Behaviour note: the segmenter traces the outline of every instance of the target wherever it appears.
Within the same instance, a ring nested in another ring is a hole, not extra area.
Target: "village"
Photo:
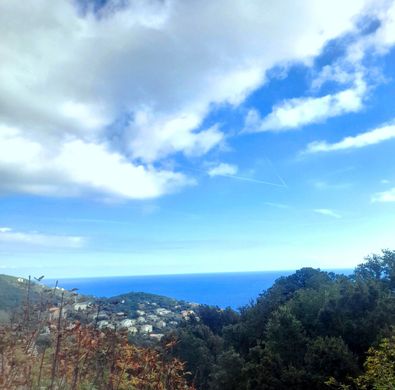
[[[160,341],[165,334],[174,329],[183,321],[187,321],[192,320],[199,321],[196,311],[198,304],[175,300],[150,294],[134,293],[128,293],[123,296],[112,298],[96,298],[88,299],[82,295],[74,294],[73,302],[69,300],[60,311],[59,304],[50,308],[50,312],[51,320],[56,320],[60,314],[65,318],[72,321],[77,320],[85,324],[92,325],[102,330],[107,329],[126,331],[130,340],[137,340],[149,342]]]

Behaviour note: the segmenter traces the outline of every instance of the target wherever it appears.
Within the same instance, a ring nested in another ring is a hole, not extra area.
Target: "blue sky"
[[[41,0],[24,3],[6,0],[0,3],[1,62],[0,86],[0,272],[14,275],[43,274],[50,277],[189,273],[295,269],[305,266],[328,268],[349,268],[361,262],[365,256],[384,248],[395,248],[395,1],[246,1],[131,1],[83,2]]]

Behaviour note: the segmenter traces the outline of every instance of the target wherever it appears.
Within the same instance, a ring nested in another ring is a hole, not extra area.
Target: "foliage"
[[[130,292],[130,293],[118,295],[109,299],[104,300],[111,309],[112,302],[117,302],[117,310],[121,310],[127,312],[136,310],[140,308],[140,304],[145,301],[157,304],[158,306],[163,308],[170,309],[174,308],[174,306],[183,304],[183,302],[171,298],[158,295],[140,292]]]
[[[202,307],[200,323],[186,323],[172,335],[178,339],[178,347],[169,352],[170,356],[177,357],[186,362],[187,368],[192,372],[191,381],[200,389],[248,390],[273,389],[320,389],[339,388],[348,389],[395,389],[394,371],[394,339],[390,338],[391,327],[395,325],[395,251],[384,250],[382,254],[369,256],[363,264],[359,265],[352,276],[337,275],[310,268],[304,268],[289,276],[278,279],[271,288],[261,294],[256,301],[240,310],[240,315],[228,313],[217,308]],[[376,347],[382,337],[386,337],[380,347]],[[214,335],[217,348],[212,348]]]
[[[389,390],[394,389],[395,385],[395,334],[390,338],[384,338],[377,348],[369,348],[368,357],[364,365],[366,371],[356,381],[357,387],[364,390],[366,389]]]
[[[167,358],[158,350],[137,347],[128,343],[126,334],[109,329],[100,330],[92,326],[86,326],[77,321],[69,322],[64,316],[63,310],[67,302],[68,293],[62,292],[59,305],[51,310],[48,303],[52,304],[52,295],[46,296],[36,304],[28,300],[22,312],[15,315],[11,324],[0,326],[0,388],[12,390],[37,389],[55,389],[74,390],[78,389],[135,390],[170,390],[190,389],[194,388],[186,383],[184,365],[179,359]]]
[[[308,268],[304,268],[278,280],[254,302],[242,308],[239,314],[233,310],[207,306],[196,307],[196,316],[192,316],[163,338],[160,350],[140,348],[127,342],[126,335],[110,330],[100,331],[94,327],[84,326],[78,321],[68,322],[60,315],[57,319],[48,317],[47,308],[55,302],[60,309],[68,298],[67,293],[52,292],[48,297],[41,291],[31,287],[19,295],[19,302],[25,302],[24,309],[18,321],[15,315],[11,324],[0,328],[1,388],[38,389],[42,387],[50,389],[161,389],[242,390],[282,390],[369,389],[386,390],[395,388],[395,251],[384,250],[382,254],[369,256],[349,277]],[[135,305],[135,294],[126,294],[118,298],[126,308]],[[161,307],[175,303],[161,298]],[[144,295],[149,302],[156,297]],[[191,374],[186,376],[185,369]]]

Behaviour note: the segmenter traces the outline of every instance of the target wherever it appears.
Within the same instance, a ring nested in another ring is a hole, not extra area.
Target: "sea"
[[[236,310],[255,301],[260,294],[272,286],[276,279],[291,274],[295,271],[268,271],[262,272],[219,273],[203,274],[164,275],[144,276],[129,276],[59,279],[58,286],[69,290],[77,287],[79,294],[90,295],[98,297],[110,297],[130,292],[142,292],[155,294],[195,303],[213,305],[222,308],[230,307]],[[347,275],[352,273],[352,269],[329,270]],[[57,281],[49,279],[44,282],[49,286],[53,286]]]

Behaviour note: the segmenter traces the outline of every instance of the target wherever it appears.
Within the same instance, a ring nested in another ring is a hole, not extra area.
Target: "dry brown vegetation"
[[[72,297],[72,293],[43,290],[40,301],[33,304],[30,299],[30,281],[26,290],[26,302],[21,312],[15,312],[11,322],[0,327],[0,389],[58,389],[98,389],[120,390],[125,389],[138,390],[142,389],[163,390],[194,389],[186,383],[183,363],[176,359],[165,358],[161,352],[153,349],[140,348],[128,343],[127,334],[111,329],[101,330],[77,322],[70,322],[63,316],[63,308]],[[56,309],[52,306],[57,293],[57,304]]]

